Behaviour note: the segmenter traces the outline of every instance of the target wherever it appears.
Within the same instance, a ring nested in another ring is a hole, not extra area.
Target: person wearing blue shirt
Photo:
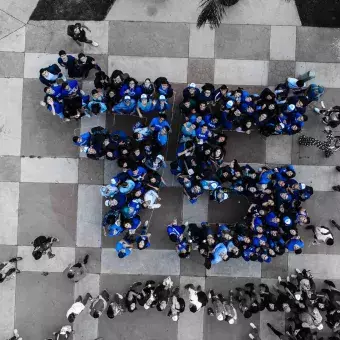
[[[158,132],[164,127],[168,127],[170,130],[170,126],[167,120],[167,116],[163,114],[160,114],[159,116],[152,119],[150,123],[149,128],[153,130],[154,132]]]
[[[269,212],[265,217],[266,225],[276,228],[280,227],[279,226],[280,220],[280,218],[278,218],[274,212]]]
[[[157,133],[157,141],[160,146],[163,147],[167,144],[168,140],[168,137],[169,127],[165,126]]]
[[[112,112],[118,114],[126,114],[130,115],[134,113],[135,113],[136,105],[136,101],[129,96],[125,96],[124,99],[113,107]]]
[[[56,82],[58,78],[62,78],[65,82],[66,80],[66,79],[61,72],[61,70],[56,63],[45,68],[40,69],[39,74],[40,74],[39,79],[45,86],[50,86]]]
[[[264,235],[259,234],[253,237],[253,244],[256,248],[257,247],[265,246],[267,241],[267,237]]]
[[[79,86],[77,80],[68,80],[70,81],[63,82],[61,86],[62,87],[62,91],[61,95],[63,98],[66,97],[70,97],[78,95],[80,95],[80,91]]]
[[[203,126],[196,129],[196,138],[199,142],[199,144],[202,144],[208,140],[212,135],[210,131],[208,129],[207,125],[203,125]]]
[[[211,264],[216,264],[222,261],[226,261],[230,258],[228,256],[228,252],[227,248],[224,243],[218,243],[214,248],[212,252],[212,257]]]
[[[181,225],[181,226],[177,224],[177,219],[173,219],[175,220],[171,224],[167,226],[167,233],[169,237],[169,239],[173,242],[179,242],[183,235],[185,230],[185,226]]]
[[[293,237],[289,240],[286,243],[286,248],[290,251],[294,251],[296,255],[297,254],[301,254],[304,247],[304,243],[300,238],[299,236],[294,236],[296,237]]]
[[[133,245],[133,237],[131,237],[128,233],[123,239],[118,242],[117,243],[115,249],[117,251],[118,255],[119,258],[123,258],[130,255],[132,253]]]
[[[74,144],[78,146],[90,146],[91,142],[91,140],[92,136],[90,132],[86,132],[78,136],[74,136],[73,139]]]
[[[153,112],[155,109],[156,102],[149,99],[148,98],[147,94],[142,94],[140,98],[140,100],[138,100],[136,110],[137,108],[137,112],[140,118],[143,118],[143,115]]]
[[[139,215],[137,215],[132,218],[128,219],[127,218],[124,222],[123,227],[128,230],[130,234],[136,233],[134,232],[140,227],[141,223],[141,219]]]
[[[151,234],[149,233],[148,232],[148,221],[145,221],[140,234],[136,237],[136,241],[137,249],[142,250],[149,248],[151,246],[150,241]]]
[[[46,99],[47,109],[52,112],[53,115],[58,115],[61,119],[65,119],[66,120],[64,116],[64,108],[63,104],[58,102],[59,101],[54,101],[52,97],[51,96],[47,96]]]
[[[117,193],[114,197],[110,199],[105,201],[105,204],[108,208],[109,206],[111,210],[116,211],[120,211],[122,207],[126,204],[127,199],[126,195],[125,195],[121,193]]]
[[[127,205],[122,208],[121,213],[125,219],[131,219],[135,217],[141,209],[142,208],[141,201],[140,199],[134,199],[127,204]]]
[[[121,225],[121,221],[118,212],[109,211],[105,216],[104,216],[102,225],[103,227],[104,236],[107,236],[112,237],[117,236],[123,233],[124,229]]]
[[[107,111],[107,107],[105,103],[101,102],[94,101],[90,101],[87,105],[87,108],[90,114],[95,114],[93,115],[101,114],[105,113]]]
[[[165,114],[167,110],[171,109],[170,108],[170,105],[167,103],[166,98],[164,95],[160,95],[158,101],[156,101],[156,103],[154,107],[154,110],[158,112],[160,114]]]
[[[144,126],[142,123],[138,122],[133,126],[133,138],[138,142],[148,139],[152,134],[152,130],[148,127]]]
[[[204,116],[204,121],[206,125],[207,125],[209,129],[214,130],[215,130],[220,127],[219,119],[215,116],[211,114],[207,114],[209,115]]]
[[[146,169],[140,166],[135,166],[128,170],[128,174],[131,178],[131,179],[135,181],[139,181],[143,180],[147,172]]]
[[[58,64],[63,67],[68,71],[68,76],[72,78],[79,77],[81,76],[81,74],[79,66],[77,64],[76,58],[71,55],[67,55],[65,51],[64,50],[60,50],[59,53]]]
[[[142,90],[140,86],[138,86],[136,81],[132,78],[130,78],[127,82],[127,83],[122,86],[120,90],[120,93],[121,97],[128,96],[135,100],[138,100],[142,93]]]
[[[53,84],[52,85],[44,88],[44,92],[46,93],[46,97],[48,95],[54,97],[52,98],[56,98],[59,101],[63,100],[62,99],[62,87],[61,85]]]

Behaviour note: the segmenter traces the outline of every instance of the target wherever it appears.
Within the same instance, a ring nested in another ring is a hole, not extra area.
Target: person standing
[[[90,44],[94,46],[94,47],[98,47],[99,45],[98,43],[94,41],[87,38],[86,35],[85,29],[91,32],[91,31],[88,27],[83,24],[79,23],[75,23],[74,25],[68,25],[67,30],[67,34],[71,37],[72,37],[75,42],[80,46],[81,46],[81,42]]]

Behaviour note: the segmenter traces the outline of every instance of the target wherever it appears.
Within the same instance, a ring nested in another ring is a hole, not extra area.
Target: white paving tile
[[[75,340],[92,340],[97,338],[98,334],[98,319],[92,318],[89,314],[89,310],[90,302],[88,302],[86,308],[77,318],[77,322],[75,322],[74,327],[75,332],[74,337]],[[80,294],[84,299],[86,293],[90,293],[94,299],[99,293],[99,288],[100,274],[87,274],[87,276],[77,283],[75,285],[74,298],[76,299]]]
[[[222,84],[224,83],[232,85],[237,85],[241,84],[248,85],[268,85],[268,71],[269,63],[268,61],[250,60],[242,60],[220,59],[215,59],[215,70],[214,83]]]
[[[24,52],[25,50],[25,37],[26,29],[25,27],[21,27],[21,28],[8,35],[7,37],[1,39],[0,42],[0,51],[9,52]]]
[[[141,251],[133,250],[131,255],[123,259],[118,258],[116,249],[106,248],[102,249],[101,266],[101,273],[118,274],[124,274],[163,275],[180,275],[180,260],[176,252],[172,250],[153,250]]]
[[[153,0],[143,0],[139,1],[131,0],[117,0],[111,10],[107,15],[106,20],[142,21],[155,22],[186,22],[195,23],[199,13],[198,8],[199,4],[199,0],[192,0],[188,1],[178,0],[170,0],[158,2]]]
[[[21,182],[55,183],[78,183],[78,159],[68,158],[32,158],[26,157],[21,159]]]
[[[4,38],[8,36],[17,30],[24,26],[24,24],[14,18],[6,13],[2,11],[0,11],[0,20],[1,26],[0,35],[0,39]],[[0,4],[1,3],[7,1],[5,0],[1,0]]]
[[[336,171],[334,166],[318,166],[298,165],[295,166],[296,173],[296,177],[298,181],[304,183],[313,187],[314,191],[332,191],[332,186],[339,185],[340,181],[340,174]]]
[[[109,40],[108,34],[109,22],[107,21],[88,21],[84,24],[92,30],[89,34],[89,38],[99,43],[99,46],[95,47],[90,44],[84,44],[84,48],[85,54],[90,54],[88,55],[97,54],[107,54],[108,52],[108,38]]]
[[[0,221],[1,219],[0,228],[0,244],[5,245],[17,245],[18,214],[19,192],[19,183],[5,182],[0,182],[1,189],[0,192]]]
[[[101,233],[102,211],[102,198],[99,191],[100,186],[96,185],[78,185],[78,199],[77,222],[77,241],[76,243],[78,247],[101,247]]]
[[[206,221],[208,221],[208,211],[209,197],[209,193],[206,191],[198,200],[196,204],[191,204],[189,200],[185,197],[183,197],[183,221],[186,221],[194,223],[200,223]]]
[[[271,26],[270,53],[270,60],[295,60],[296,42],[296,26]]]
[[[240,258],[238,259],[231,259],[227,262],[221,262],[215,265],[212,265],[211,269],[207,271],[207,276],[213,276],[236,277],[248,277],[261,278],[261,263],[257,262],[247,262]]]
[[[0,329],[1,339],[10,339],[13,335],[14,324],[15,308],[15,298],[16,282],[16,278],[1,283],[0,298],[0,303],[2,311],[2,315],[0,319]]]
[[[7,155],[20,156],[21,143],[22,103],[23,83],[23,79],[13,78],[0,78],[0,85],[2,96],[0,111],[0,155]]]
[[[215,34],[215,30],[210,28],[209,25],[205,25],[205,26],[199,29],[196,26],[196,24],[190,24],[190,29],[189,52],[189,57],[200,58],[214,58],[214,50]]]
[[[311,269],[314,279],[340,279],[340,272],[338,269],[340,265],[340,255],[320,254],[305,254],[297,255],[290,253],[288,257],[288,267],[289,273],[293,273],[295,270],[295,268],[304,269]]]
[[[109,56],[109,74],[111,74],[114,69],[119,69],[132,75],[139,81],[144,81],[144,79],[148,77],[154,80],[158,77],[163,76],[167,77],[170,83],[172,82],[179,83],[187,83],[187,78],[188,58],[172,58],[150,57],[115,56]]]
[[[228,8],[222,22],[229,24],[246,24],[269,25],[284,25],[301,26],[301,21],[299,17],[295,3],[295,1],[269,0],[242,0],[235,5]]]
[[[291,164],[292,142],[292,136],[284,135],[278,136],[271,136],[266,139],[266,163],[281,164]]]
[[[39,53],[25,53],[24,77],[25,78],[31,78],[35,79],[39,78],[39,70],[42,68],[48,67],[49,65],[56,64],[58,59],[59,55],[55,54]],[[45,85],[41,84],[43,88],[43,86]]]
[[[55,256],[50,260],[47,255],[43,255],[41,259],[35,260],[32,255],[33,246],[18,246],[18,256],[24,258],[20,263],[20,271],[43,272],[58,272],[62,273],[69,264],[75,262],[75,248],[67,247],[52,247],[52,251]]]
[[[178,323],[178,340],[203,340],[204,332],[203,333],[204,321],[204,314],[205,310],[204,308],[200,311],[196,313],[193,313],[189,311],[188,307],[187,307],[180,317]],[[188,292],[184,288],[186,284],[193,284],[196,286],[200,285],[203,291],[205,290],[205,278],[201,277],[196,277],[180,276],[180,294],[184,299],[187,305],[185,306],[189,306]]]
[[[319,84],[325,87],[336,88],[340,88],[340,63],[325,63],[303,62],[296,62],[296,75],[298,76],[303,74],[311,70],[316,71],[316,77],[312,80],[312,84],[313,83]]]
[[[22,21],[23,23],[27,23],[37,4],[39,0],[1,0],[0,3],[0,9],[6,12],[18,20]]]

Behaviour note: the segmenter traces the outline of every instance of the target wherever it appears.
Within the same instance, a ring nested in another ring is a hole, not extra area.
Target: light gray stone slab
[[[189,52],[189,57],[194,58],[214,58],[215,54],[214,52],[215,34],[215,30],[210,28],[208,24],[198,29],[195,24],[190,24],[190,29]]]
[[[52,251],[55,256],[50,260],[47,255],[43,255],[41,259],[35,260],[32,255],[33,246],[18,246],[18,256],[24,258],[20,263],[20,271],[41,272],[58,272],[62,273],[65,269],[70,263],[74,263],[75,259],[75,248],[69,247],[52,247]]]
[[[0,78],[0,86],[2,93],[2,101],[0,111],[0,155],[7,155],[18,156],[20,155],[21,141],[21,119],[22,103],[23,83],[23,79],[13,78],[10,79]]]
[[[77,316],[77,320],[74,325],[75,332],[74,337],[75,340],[92,340],[97,338],[98,334],[98,320],[90,316],[89,311],[90,302],[88,302],[86,308],[82,313]],[[80,294],[83,298],[88,293],[90,293],[94,299],[99,293],[99,285],[100,275],[96,274],[88,274],[85,278],[75,284],[74,296],[75,300]]]
[[[237,259],[231,259],[227,262],[221,262],[215,265],[212,265],[211,269],[207,271],[207,276],[214,276],[235,277],[246,277],[261,278],[261,263],[257,262],[252,262],[250,263],[245,261],[241,258]]]
[[[0,156],[0,182],[19,182],[20,178],[20,167],[21,163],[20,158],[19,156]]]
[[[78,159],[66,158],[30,158],[26,157],[21,159],[21,181],[24,182],[56,183],[78,183]]]
[[[188,57],[189,45],[189,27],[187,24],[175,23],[157,23],[110,21],[110,29],[109,52],[112,55],[164,57]]]
[[[214,70],[215,64],[214,59],[191,58],[189,58],[188,73],[188,81],[189,83],[193,82],[197,84],[198,83],[203,83],[208,82],[213,83],[214,79]]]
[[[178,340],[203,340],[204,335],[203,333],[204,321],[204,317],[205,307],[200,311],[196,313],[191,313],[187,307],[181,315],[178,322]],[[189,306],[188,292],[184,289],[185,285],[190,284],[194,284],[195,287],[200,285],[203,291],[205,290],[205,278],[201,277],[180,276],[180,293],[186,302],[186,306]]]
[[[7,0],[3,1],[4,0],[0,1],[0,9],[6,12],[24,23],[27,23],[29,19],[39,0],[27,0],[23,1],[19,0]]]
[[[41,53],[25,53],[24,78],[32,78],[34,79],[39,78],[39,70],[42,68],[50,66],[48,65],[56,64],[59,56],[57,51],[55,54]],[[41,84],[43,90],[43,84]]]
[[[222,24],[216,29],[215,44],[215,57],[219,59],[234,59],[269,60],[270,44],[270,26],[250,25],[226,25]]]
[[[169,0],[165,1],[163,0],[159,1],[155,0],[143,0],[137,2],[133,0],[118,0],[107,15],[106,20],[142,21],[155,22],[186,22],[195,23],[199,12],[198,10],[199,0],[184,1],[180,0]]]
[[[68,53],[75,53],[77,54],[83,51],[84,48],[82,43],[80,47],[71,37],[67,35],[67,26],[75,23],[61,20],[53,21],[55,20],[49,20],[47,21],[30,21],[30,23],[26,28],[26,52],[31,52],[35,53],[37,52],[58,54],[59,50],[63,49]],[[87,38],[92,34],[86,31]]]
[[[145,57],[114,56],[109,56],[109,74],[111,74],[114,69],[119,69],[132,75],[139,81],[143,81],[148,77],[154,80],[160,76],[164,76],[168,78],[169,82],[182,83],[187,83],[187,76],[188,58],[167,58]]]
[[[6,13],[2,11],[0,11],[0,18],[1,26],[0,35],[0,39],[9,37],[10,35],[24,26],[24,24]],[[6,1],[1,1],[4,2]]]
[[[101,247],[101,232],[102,210],[102,197],[99,191],[100,186],[96,185],[78,185],[78,200],[77,223],[77,240],[76,244],[80,247]]]
[[[208,210],[209,198],[209,194],[210,193],[206,192],[204,194],[200,196],[196,204],[191,204],[189,200],[185,197],[183,199],[183,221],[185,222],[187,221],[191,223],[196,223],[207,222],[208,220]]]
[[[334,166],[316,166],[300,165],[295,166],[296,173],[296,177],[299,181],[308,185],[312,186],[315,191],[332,191],[332,186],[339,184],[339,173],[335,170]]]
[[[336,88],[340,88],[340,63],[326,63],[304,62],[296,62],[296,75],[298,76],[303,74],[311,70],[316,71],[316,77],[311,81],[314,83],[319,84],[325,87]]]
[[[268,61],[252,60],[242,60],[220,59],[215,59],[215,72],[214,83],[236,85],[242,84],[249,85],[267,85],[268,81],[268,69],[269,63]]]
[[[180,260],[176,252],[172,250],[155,250],[141,251],[133,250],[132,254],[123,259],[118,258],[117,253],[114,249],[106,248],[102,250],[101,273],[122,274],[133,274],[156,275],[179,275],[180,271]]]
[[[270,60],[295,60],[296,40],[296,26],[271,26],[270,45]]]
[[[301,26],[301,21],[294,1],[268,0],[245,0],[237,2],[237,4],[227,9],[226,14],[222,20],[223,23],[234,24],[244,24],[267,25],[282,25]]]
[[[12,33],[5,37],[0,40],[0,51],[9,52],[24,52],[25,50],[25,36],[26,30],[25,26],[16,30]],[[1,18],[1,13],[0,16]]]
[[[106,54],[108,53],[109,29],[109,22],[107,21],[88,21],[84,23],[84,24],[91,29],[91,31],[88,35],[90,39],[100,44],[96,47],[92,46],[94,45],[88,44],[84,44],[84,48],[85,54],[90,54],[88,55],[97,54]],[[111,35],[110,38],[111,40]]]
[[[284,135],[278,136],[271,136],[266,139],[266,163],[283,164],[291,164],[292,141],[292,136]]]
[[[0,68],[0,77],[5,78],[23,78],[24,62],[24,54],[19,52],[0,52],[0,57],[1,61]]]
[[[296,60],[300,61],[311,62],[339,62],[340,58],[340,29],[333,28],[319,27],[297,27],[297,41]]]
[[[13,335],[14,324],[15,312],[15,298],[16,282],[16,278],[4,282],[1,287],[0,294],[0,301],[2,310],[7,312],[3,312],[0,322],[0,331],[2,339],[10,339]]]
[[[19,183],[7,182],[1,182],[0,199],[0,219],[2,222],[0,225],[0,244],[13,245],[17,245],[18,216],[19,190]]]
[[[340,264],[340,255],[320,254],[306,254],[296,255],[291,252],[288,256],[288,267],[289,273],[293,273],[296,269],[294,268],[305,269],[303,268],[312,270],[313,277],[317,279],[340,279],[340,273],[338,269]]]

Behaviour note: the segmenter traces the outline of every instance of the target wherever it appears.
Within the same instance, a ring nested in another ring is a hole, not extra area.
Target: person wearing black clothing
[[[78,56],[78,62],[81,68],[81,74],[83,78],[87,78],[91,69],[96,69],[99,71],[101,71],[101,69],[93,57],[89,56],[85,56],[85,54],[83,53],[79,53]]]
[[[109,78],[105,73],[104,71],[100,71],[95,74],[94,85],[96,89],[100,89],[107,90],[107,89],[109,86],[110,82]]]
[[[71,55],[67,55],[65,51],[60,49],[59,54],[58,63],[68,71],[68,76],[72,78],[82,77],[81,76],[81,71],[77,59]]]
[[[67,33],[71,38],[72,36],[73,40],[77,42],[77,44],[81,46],[81,42],[86,43],[92,44],[95,48],[96,47],[100,45],[96,42],[87,38],[86,35],[84,28],[90,32],[92,31],[89,28],[83,24],[79,23],[75,23],[74,25],[69,25],[67,28]]]
[[[130,313],[134,312],[137,308],[137,305],[136,305],[139,294],[136,290],[137,287],[142,285],[142,283],[140,282],[136,282],[131,285],[129,290],[126,295],[125,300],[125,305],[127,309]]]
[[[39,260],[42,256],[42,255],[47,253],[47,254],[49,258],[50,259],[56,256],[52,252],[52,247],[53,243],[58,242],[60,240],[54,237],[39,236],[33,241],[31,243],[34,247],[32,254],[35,260]]]

